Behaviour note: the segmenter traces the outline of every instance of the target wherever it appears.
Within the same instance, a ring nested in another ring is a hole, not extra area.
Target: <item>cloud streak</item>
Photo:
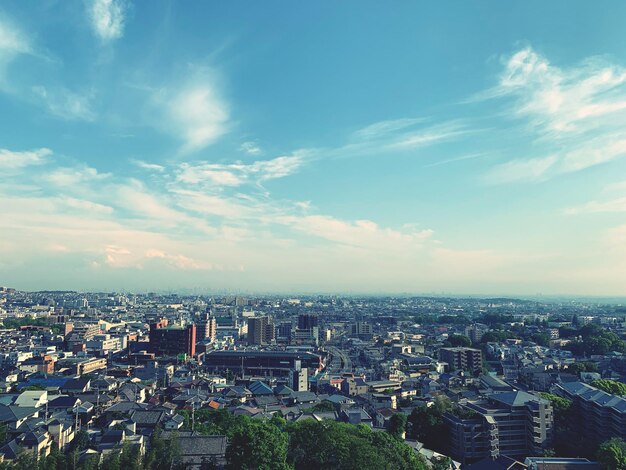
[[[108,42],[122,37],[124,33],[126,6],[124,0],[92,0],[89,2],[88,13],[92,28],[95,35],[104,42]]]
[[[534,146],[528,155],[497,165],[489,171],[484,180],[492,184],[518,182],[540,182],[562,174],[576,172],[623,157],[626,153],[626,69],[601,58],[591,58],[575,66],[564,68],[552,64],[543,56],[528,46],[504,60],[504,67],[496,87],[475,97],[476,100],[493,99],[510,102],[508,115],[525,122],[526,130],[515,128],[517,132],[530,133]]]
[[[47,109],[52,115],[68,120],[79,120],[92,121],[96,118],[96,114],[92,108],[92,94],[78,94],[70,91],[62,87],[55,89],[50,89],[46,87],[38,85],[33,87],[32,90],[36,97],[44,103]]]

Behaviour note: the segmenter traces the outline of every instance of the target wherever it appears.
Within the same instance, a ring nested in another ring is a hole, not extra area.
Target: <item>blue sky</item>
[[[297,292],[626,295],[626,37],[623,33],[626,4],[612,1],[600,8],[588,2],[394,2],[393,7],[377,2],[136,2],[115,0],[22,2],[8,0],[0,6],[0,283],[26,289],[96,289]]]

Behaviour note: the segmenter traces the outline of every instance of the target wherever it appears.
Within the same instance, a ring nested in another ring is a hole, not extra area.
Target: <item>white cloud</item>
[[[435,144],[436,143],[448,141],[470,131],[460,122],[450,122],[439,125],[435,125],[418,131],[408,132],[400,136],[394,141],[389,144],[390,148],[406,149],[422,147]]]
[[[211,269],[210,265],[179,254],[171,254],[161,250],[155,249],[150,249],[145,252],[145,257],[148,259],[160,259],[165,261],[169,265],[178,269],[186,270],[207,269]]]
[[[13,25],[5,18],[0,17],[0,59],[3,58],[7,59],[11,56],[18,54],[24,54],[32,52],[30,41]]]
[[[97,169],[83,165],[79,165],[74,167],[61,167],[43,176],[43,179],[57,186],[67,188],[78,185],[106,179],[112,175],[109,173],[100,173]]]
[[[229,186],[234,187],[240,186],[246,183],[259,183],[288,176],[297,172],[303,165],[306,152],[296,152],[292,155],[278,157],[268,160],[261,160],[248,164],[239,162],[230,164],[219,164],[203,162],[181,164],[176,177],[178,182],[216,188]]]
[[[40,149],[29,151],[16,152],[5,149],[0,149],[0,173],[12,169],[20,169],[27,166],[41,164],[45,162],[46,158],[52,155],[52,150],[45,148],[40,148]]]
[[[178,211],[171,207],[163,196],[159,196],[148,191],[140,181],[136,180],[132,180],[125,184],[121,184],[114,187],[116,194],[115,202],[121,207],[143,218],[159,220],[174,225],[186,218],[185,214]]]
[[[530,133],[533,145],[526,158],[517,158],[493,168],[486,176],[486,180],[491,183],[519,181],[540,181],[565,173],[580,171],[622,157],[626,154],[626,68],[609,62],[604,58],[591,58],[577,65],[565,68],[554,65],[529,46],[517,52],[506,60],[498,86],[482,94],[481,98],[511,98],[513,102],[508,114],[523,119],[527,124],[526,132],[518,128],[513,129],[519,134]]]
[[[587,141],[581,144],[577,148],[562,154],[561,163],[562,171],[567,172],[579,171],[596,165],[608,162],[622,156],[626,155],[626,132],[617,135],[609,134],[605,134]]]
[[[408,151],[454,140],[464,134],[477,131],[468,128],[467,123],[462,120],[445,121],[437,124],[429,124],[425,118],[403,118],[395,120],[376,122],[352,133],[347,144],[331,149],[321,149],[316,152],[322,157],[347,157],[376,154],[385,154]]]
[[[132,160],[132,163],[139,167],[139,168],[151,171],[164,172],[166,168],[162,165],[147,162],[140,160]]]
[[[160,91],[157,101],[166,100],[164,110],[166,114],[167,126],[171,128],[184,143],[180,152],[187,153],[197,151],[202,149],[214,142],[221,136],[227,132],[227,125],[229,117],[229,113],[227,105],[218,95],[214,84],[205,77],[168,96],[168,92]]]
[[[260,155],[263,153],[261,148],[260,147],[256,142],[252,141],[247,141],[249,142],[245,142],[240,146],[240,150],[246,153],[246,154],[255,156]]]
[[[557,156],[547,156],[549,157],[527,159],[527,160],[522,159],[514,160],[501,164],[491,169],[485,178],[488,183],[493,184],[505,184],[515,182],[535,182],[547,179],[549,171],[553,168],[557,161]]]
[[[263,181],[282,178],[295,173],[300,169],[303,164],[303,155],[298,153],[291,156],[281,156],[270,160],[258,161],[253,163],[249,168],[249,172],[253,175],[258,175],[259,180]]]
[[[8,19],[0,14],[0,88],[5,89],[9,88],[5,82],[7,81],[7,66],[17,57],[24,54],[32,54],[33,52],[30,39],[21,31]]]
[[[597,58],[591,59],[577,66],[569,68],[561,68],[551,64],[546,59],[531,48],[526,48],[516,53],[508,59],[498,87],[493,94],[497,96],[511,95],[517,98],[515,111],[518,115],[529,117],[534,125],[555,133],[581,132],[597,127],[599,122],[590,120],[609,116],[626,109],[626,95],[623,87],[626,83],[626,69]]]
[[[626,212],[626,197],[619,198],[605,201],[591,201],[581,206],[566,209],[565,213],[569,215],[575,215],[585,213],[617,212]]]
[[[110,214],[113,213],[113,208],[109,206],[101,204],[86,200],[74,198],[72,197],[64,196],[60,198],[61,203],[72,209],[83,210],[92,213]]]
[[[284,223],[296,230],[334,242],[354,247],[378,251],[394,251],[422,247],[425,240],[432,236],[433,230],[416,230],[410,229],[402,231],[389,228],[384,228],[369,220],[347,221],[324,215],[312,215],[303,217],[293,216],[279,217],[276,221]]]
[[[89,16],[94,33],[103,41],[109,41],[123,37],[126,10],[126,6],[124,0],[91,0],[89,6]]]
[[[241,165],[225,165],[204,163],[194,164],[189,164],[185,163],[180,165],[180,171],[177,176],[177,180],[184,183],[195,184],[205,183],[214,186],[238,186],[242,184],[245,177],[244,175],[239,176],[235,173],[243,173],[240,171]]]
[[[354,132],[353,137],[359,140],[372,140],[397,134],[399,132],[424,122],[425,118],[399,118],[401,119],[381,121],[371,124]]]
[[[74,93],[64,88],[50,89],[43,86],[36,86],[32,88],[33,92],[38,98],[42,100],[49,112],[54,115],[69,120],[79,120],[94,121],[96,114],[92,109],[92,97],[90,94],[84,95]]]
[[[257,212],[255,205],[245,200],[238,198],[228,198],[215,195],[206,194],[202,192],[179,189],[180,190],[173,190],[174,198],[178,206],[187,210],[198,214],[211,215],[231,219],[241,219],[250,217]]]

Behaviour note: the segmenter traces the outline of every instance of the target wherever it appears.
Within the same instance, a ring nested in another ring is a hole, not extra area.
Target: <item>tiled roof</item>
[[[580,382],[574,382],[561,384],[558,386],[571,396],[577,396],[586,401],[593,402],[602,407],[611,408],[621,413],[626,412],[626,399],[616,395],[609,394],[587,384]]]

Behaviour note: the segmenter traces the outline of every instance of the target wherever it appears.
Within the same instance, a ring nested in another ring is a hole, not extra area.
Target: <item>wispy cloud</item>
[[[370,124],[354,132],[353,137],[359,140],[374,140],[382,138],[416,126],[418,124],[423,123],[428,120],[425,118],[398,118],[400,119],[381,121]]]
[[[18,56],[24,54],[32,54],[33,51],[30,39],[21,31],[6,17],[0,14],[0,87],[6,87],[6,70],[9,64]]]
[[[359,220],[352,222],[322,215],[300,216],[288,216],[278,219],[296,230],[334,242],[359,248],[365,248],[378,251],[402,250],[408,247],[416,248],[422,246],[425,240],[432,236],[433,231],[428,229],[419,231],[411,229],[403,231],[389,228],[383,228],[371,220]]]
[[[63,87],[52,89],[39,85],[32,88],[33,93],[43,102],[50,113],[58,117],[69,120],[80,120],[93,121],[97,115],[92,108],[92,93],[84,94],[77,94]]]
[[[4,17],[0,16],[0,58],[7,58],[11,55],[28,53],[32,52],[30,42],[9,20]]]
[[[83,164],[71,167],[59,167],[43,176],[43,179],[59,187],[69,188],[87,183],[98,182],[111,176],[111,173],[101,173],[96,169]]]
[[[481,158],[487,155],[486,153],[473,153],[471,154],[463,155],[438,161],[425,165],[424,168],[428,168],[433,167],[445,165],[461,161],[470,160]]]
[[[607,117],[615,113],[626,110],[626,98],[624,86],[626,82],[626,69],[599,57],[591,58],[576,66],[564,68],[553,65],[543,56],[529,46],[510,56],[505,62],[498,86],[486,92],[483,96],[500,98],[509,96],[515,99],[514,111],[517,116],[529,118],[533,126],[542,132],[550,132],[556,134],[587,131],[598,126],[597,119]]]
[[[151,171],[162,172],[165,170],[165,167],[162,165],[146,162],[142,160],[131,160],[132,163],[138,167],[142,169]]]
[[[240,162],[229,164],[218,164],[206,162],[184,163],[180,165],[176,179],[183,183],[207,187],[240,186],[246,183],[259,183],[288,176],[298,171],[304,163],[306,152],[301,151],[288,156],[281,156],[267,160],[261,160],[248,164]]]
[[[557,66],[528,46],[507,58],[497,86],[479,95],[478,99],[512,100],[509,109],[509,115],[524,121],[527,130],[516,128],[516,132],[529,134],[535,145],[526,156],[495,166],[486,176],[486,181],[492,183],[522,181],[542,181],[563,173],[580,171],[622,157],[626,152],[626,68],[609,62],[606,58],[590,58],[580,64],[566,68]]]
[[[29,151],[12,151],[5,149],[0,149],[0,173],[13,169],[17,169],[32,165],[43,164],[48,156],[52,155],[52,150],[45,148],[40,148],[40,149]]]
[[[240,147],[240,150],[249,155],[257,156],[262,154],[263,153],[261,148],[260,147],[256,142],[252,141],[249,141],[242,143]]]
[[[126,11],[126,4],[124,0],[91,0],[88,5],[88,13],[92,28],[95,34],[103,41],[107,42],[112,40],[122,38],[124,30]]]
[[[565,213],[569,215],[574,215],[588,213],[618,212],[626,212],[626,197],[622,197],[603,201],[591,201],[583,205],[566,209]]]
[[[451,141],[463,135],[478,130],[469,128],[467,122],[460,120],[453,120],[433,123],[424,118],[401,118],[401,119],[376,122],[356,131],[351,134],[347,144],[333,149],[327,149],[323,151],[326,156],[333,156],[346,157],[385,152],[387,154],[414,150],[420,148]]]
[[[512,160],[494,167],[485,175],[485,181],[491,184],[505,184],[515,182],[534,182],[543,181],[548,178],[548,174],[557,162],[558,158],[555,156],[548,156],[548,157]]]

